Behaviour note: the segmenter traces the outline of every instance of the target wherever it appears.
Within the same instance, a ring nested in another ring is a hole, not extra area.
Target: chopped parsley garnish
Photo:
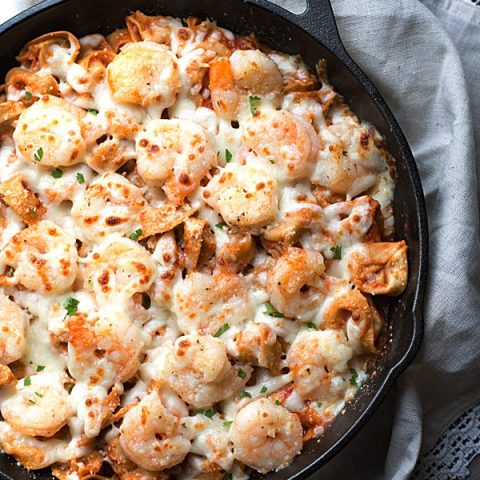
[[[224,421],[223,424],[224,427],[228,428],[232,425],[233,421]]]
[[[135,241],[136,240],[140,237],[142,233],[142,229],[140,228],[139,228],[132,233],[131,233],[129,237],[130,239]]]
[[[13,276],[15,272],[15,271],[13,267],[9,267],[6,272],[6,276],[9,277],[13,277]]]
[[[79,184],[83,184],[85,181],[84,175],[82,173],[78,172],[77,171],[76,178],[76,179]]]
[[[151,299],[150,297],[146,292],[142,293],[142,305],[146,310],[150,309],[151,305]]]
[[[98,110],[91,108],[90,107],[87,111],[87,113],[91,114],[95,116],[99,113]]]
[[[44,152],[42,147],[39,147],[34,154],[33,159],[34,157],[34,161],[39,162],[40,162],[43,157]]]
[[[24,99],[28,101],[32,99],[33,96],[31,92],[29,91],[25,91],[24,98]]]
[[[44,395],[36,391],[35,392],[34,391],[35,395],[39,397],[39,398],[43,398],[44,396]]]
[[[228,323],[225,323],[215,332],[214,337],[219,337],[224,333],[229,330],[230,327]]]
[[[56,168],[51,172],[51,175],[52,177],[57,179],[62,177],[63,173],[62,169]]]
[[[39,372],[43,371],[45,368],[45,366],[43,365],[38,365],[36,371]]]
[[[187,424],[183,423],[181,424],[184,429],[186,429],[186,425]]]
[[[238,377],[242,378],[242,379],[246,378],[247,374],[243,370],[239,370],[238,373]]]
[[[252,398],[252,396],[249,392],[245,391],[241,391],[239,394],[239,397],[242,398]]]
[[[210,419],[214,418],[213,417],[216,413],[216,411],[212,409],[208,409],[206,410],[202,413]]]
[[[318,329],[315,323],[311,322],[308,322],[307,324],[308,328],[316,330]]]
[[[357,388],[359,387],[357,380],[358,380],[358,372],[353,368],[350,369],[351,377],[349,383],[353,386]]]
[[[284,314],[277,311],[270,303],[266,303],[265,305],[266,309],[264,313],[272,317],[280,318],[284,318]]]
[[[30,399],[28,399],[28,402],[32,404],[35,404],[36,402]]]
[[[222,228],[224,227],[227,225],[223,222],[220,222],[216,224],[215,223],[215,227],[220,229],[224,229]]]
[[[279,400],[275,400],[275,404],[279,406],[280,404],[281,406],[281,402]]]
[[[77,311],[80,301],[72,297],[68,297],[63,304],[64,309],[67,311],[67,315],[70,316],[74,315]]]
[[[333,254],[333,259],[338,260],[340,260],[342,256],[342,249],[341,245],[335,245],[334,247],[330,248],[330,250]]]
[[[229,163],[232,159],[232,153],[227,149],[226,148],[225,154],[226,162]]]
[[[28,377],[25,377],[24,380],[24,386],[30,386],[31,384],[31,379],[28,375]]]
[[[260,391],[261,394],[262,392],[262,394],[267,392],[267,390],[268,390],[266,386],[265,385],[263,386],[262,387]]]
[[[322,402],[316,402],[317,407],[320,408],[321,408],[322,404]]]
[[[261,100],[261,97],[255,96],[249,96],[249,102],[250,110],[252,115],[256,115],[255,114],[257,108],[255,103]]]

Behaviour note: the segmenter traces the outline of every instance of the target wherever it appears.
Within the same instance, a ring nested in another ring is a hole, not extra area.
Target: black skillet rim
[[[411,364],[421,345],[424,327],[423,312],[428,266],[428,226],[424,196],[417,167],[408,143],[400,127],[385,101],[374,85],[346,51],[340,38],[329,0],[307,0],[307,8],[302,14],[296,15],[266,0],[242,0],[243,2],[260,8],[273,15],[277,15],[301,29],[326,48],[359,80],[382,115],[392,132],[403,158],[399,160],[405,164],[415,199],[416,219],[419,237],[418,266],[418,279],[411,308],[410,310],[414,326],[410,343],[404,355],[388,372],[385,378],[366,408],[356,419],[337,442],[306,467],[290,476],[290,480],[303,480],[316,471],[344,447],[371,417],[385,398],[400,374]],[[23,11],[0,25],[0,36],[11,28],[33,16],[69,0],[43,0],[42,2]],[[10,480],[16,480],[1,471],[0,476]]]

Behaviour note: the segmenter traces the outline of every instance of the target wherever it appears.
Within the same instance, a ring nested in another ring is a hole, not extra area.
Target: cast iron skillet
[[[396,378],[412,361],[419,348],[423,333],[423,320],[422,313],[428,261],[428,241],[427,222],[423,194],[416,166],[407,142],[397,122],[377,90],[346,52],[339,37],[329,0],[308,0],[306,10],[298,16],[264,0],[103,0],[46,0],[41,4],[31,8],[0,26],[0,79],[15,64],[14,57],[26,42],[41,34],[57,30],[68,30],[78,36],[93,33],[108,33],[123,24],[126,15],[139,8],[146,14],[161,14],[182,17],[193,16],[216,19],[219,24],[237,33],[255,33],[262,41],[274,48],[288,53],[301,54],[312,70],[319,58],[327,58],[330,79],[336,89],[344,95],[354,112],[362,118],[371,121],[387,139],[389,149],[397,161],[398,177],[394,205],[397,239],[405,239],[409,247],[409,283],[403,295],[391,301],[387,314],[387,321],[390,337],[376,363],[375,372],[343,414],[339,416],[319,441],[313,440],[306,444],[302,453],[285,469],[261,478],[281,480],[304,479],[333,457],[362,427],[383,400]],[[9,456],[0,455],[0,475],[5,479],[28,480],[33,477]],[[48,479],[51,474],[47,470],[34,473],[35,478]]]

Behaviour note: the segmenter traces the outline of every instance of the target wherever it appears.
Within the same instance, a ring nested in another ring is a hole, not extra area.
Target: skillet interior
[[[376,361],[375,373],[357,395],[355,399],[337,419],[320,440],[307,442],[302,453],[285,469],[265,476],[253,475],[252,478],[284,480],[305,478],[334,455],[362,426],[383,399],[397,376],[412,360],[419,347],[423,332],[422,306],[427,269],[428,247],[426,216],[422,191],[413,157],[401,131],[385,103],[374,87],[346,53],[338,36],[328,0],[308,0],[311,4],[302,16],[296,16],[263,0],[201,0],[131,0],[127,1],[107,0],[48,0],[2,25],[0,29],[0,73],[3,78],[8,69],[16,65],[14,57],[27,41],[41,34],[57,30],[68,30],[78,36],[93,33],[109,33],[122,24],[126,15],[137,9],[147,14],[158,14],[185,17],[192,15],[202,18],[216,19],[219,24],[239,33],[254,33],[265,43],[278,50],[293,54],[300,53],[312,70],[319,58],[327,58],[329,77],[336,90],[343,94],[354,112],[363,119],[370,120],[387,139],[389,150],[397,161],[398,176],[394,204],[396,224],[396,239],[405,239],[409,247],[409,282],[404,294],[390,303],[386,316],[388,338],[383,351]],[[0,455],[0,475],[4,478],[23,480],[52,478],[48,471],[29,473],[8,456]]]

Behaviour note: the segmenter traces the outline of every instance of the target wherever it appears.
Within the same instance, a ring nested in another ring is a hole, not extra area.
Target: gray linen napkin
[[[480,16],[466,0],[423,0],[426,5],[440,17],[461,50],[466,72],[470,74],[469,89],[476,107],[472,118],[464,70],[456,49],[437,18],[416,0],[332,0],[340,32],[348,51],[379,88],[404,130],[419,167],[427,200],[431,240],[430,274],[425,312],[426,332],[422,349],[413,365],[404,373],[387,399],[361,433],[338,455],[315,475],[314,479],[397,480],[408,478],[421,454],[431,446],[450,422],[467,408],[480,400],[480,355],[478,325],[480,306],[480,251],[476,164],[480,162],[480,96],[474,91],[480,75]],[[25,0],[2,0],[1,22],[24,7],[39,1]],[[274,0],[281,5],[299,12],[306,0]],[[476,162],[474,140],[474,127],[476,127],[478,152]],[[447,10],[455,13],[456,19],[441,13]]]

